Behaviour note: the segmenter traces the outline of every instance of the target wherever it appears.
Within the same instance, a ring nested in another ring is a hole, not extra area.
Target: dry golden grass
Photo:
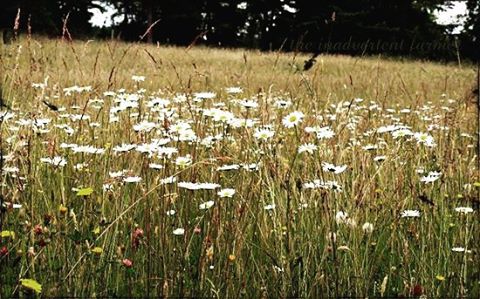
[[[0,296],[18,296],[38,288],[28,278],[41,283],[44,296],[205,296],[218,298],[380,296],[477,296],[480,292],[478,201],[480,181],[475,142],[477,128],[475,107],[463,100],[475,79],[475,70],[470,66],[369,57],[321,56],[309,72],[300,71],[308,55],[223,49],[160,47],[111,41],[65,42],[40,38],[25,40],[0,48],[0,76],[6,101],[12,108],[10,118],[1,121],[2,152],[11,155],[4,166],[11,169],[3,172],[0,193],[6,202],[23,205],[17,209],[7,203],[1,224],[0,255]],[[112,148],[123,143],[137,145],[167,136],[178,153],[171,158],[134,152],[114,153]],[[415,132],[431,135],[437,146],[429,147],[416,139],[378,132],[379,127],[402,123]],[[232,198],[220,198],[216,191],[190,191],[178,186],[180,181],[217,183],[236,190]],[[221,102],[225,105],[216,107],[233,113],[239,120],[256,120],[254,127],[235,126],[228,122],[214,120],[202,114]],[[199,141],[176,141],[173,128],[181,121],[188,122]],[[140,98],[138,108],[109,113],[124,97],[119,89]],[[77,154],[59,144],[93,145],[106,150],[102,155]],[[170,100],[175,113],[147,108],[150,94]],[[344,192],[318,188],[311,190],[304,186],[315,179],[338,181]],[[330,127],[336,136],[323,140],[303,130],[309,126]],[[217,171],[221,165],[258,163],[258,171]],[[286,128],[281,120],[292,111],[302,111],[306,117],[292,128]],[[127,170],[123,176],[140,176],[141,183],[123,183],[108,172]],[[265,142],[254,135],[262,125],[271,125],[275,134]],[[348,166],[344,173],[336,174],[323,170],[323,162]],[[41,157],[65,157],[64,168],[40,162]],[[152,132],[136,132],[132,127],[144,120],[156,125]],[[427,185],[419,180],[430,171],[442,172],[440,179]],[[195,102],[194,92],[215,91],[216,98]],[[75,85],[92,87],[91,91],[68,94],[63,89]],[[236,99],[253,99],[260,107],[246,110]],[[318,148],[311,154],[297,152],[302,144],[312,143]],[[290,100],[293,105],[285,110],[275,108],[275,100]],[[174,159],[189,155],[194,163],[181,167]],[[93,194],[79,196],[72,188],[92,188]],[[241,95],[227,94],[225,87],[243,87]],[[418,210],[421,217],[400,217],[405,210]],[[66,110],[50,111],[41,101],[45,100]],[[162,185],[161,180],[175,175],[178,183]],[[200,211],[199,204],[214,200],[212,208]],[[202,143],[208,136],[220,136],[209,146]],[[361,147],[375,143],[379,148],[371,153]],[[457,207],[473,207],[473,213],[457,212]],[[148,168],[151,162],[163,164],[161,171]],[[132,75],[146,76],[145,82],[133,82]],[[51,122],[37,127],[31,123],[48,118]],[[32,83],[48,83],[46,89],[32,88]],[[186,97],[184,102],[173,102],[179,93]],[[71,126],[73,133],[67,134],[60,124]],[[72,115],[91,117],[84,120],[72,120]],[[385,156],[385,162],[373,161],[374,157]],[[173,235],[176,228],[184,228],[183,234]],[[101,190],[107,184],[112,184],[113,191]],[[73,168],[77,163],[86,163],[83,169]],[[117,93],[112,97],[104,95],[107,90]],[[465,248],[463,252],[452,251],[456,246]],[[176,210],[175,216],[166,216],[169,210]],[[341,210],[350,215],[342,220]],[[118,122],[111,122],[112,116],[119,116]]]

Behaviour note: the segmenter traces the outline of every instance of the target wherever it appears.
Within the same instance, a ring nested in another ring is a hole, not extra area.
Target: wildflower
[[[386,156],[382,155],[381,156],[377,156],[372,159],[376,162],[380,162],[385,160],[386,158]]]
[[[145,80],[145,76],[142,76],[134,75],[130,78],[134,81],[137,82],[143,82]]]
[[[219,184],[211,183],[200,183],[184,182],[180,182],[179,184],[178,182],[178,187],[183,188],[190,190],[199,190],[203,189],[208,190],[212,190],[220,187],[220,185]]]
[[[133,231],[131,240],[132,246],[135,249],[139,247],[140,245],[141,240],[139,239],[143,238],[144,233],[143,229],[137,227],[134,231]]]
[[[103,154],[105,151],[105,149],[99,148],[97,148],[93,146],[86,146],[74,145],[76,146],[72,147],[72,151],[75,153],[80,153],[99,154]]]
[[[455,211],[461,213],[465,214],[472,213],[474,210],[470,207],[459,207],[455,208]]]
[[[230,94],[236,94],[241,93],[243,92],[242,88],[238,87],[228,87],[227,89],[226,87],[226,92]]]
[[[231,262],[234,262],[236,258],[237,257],[233,254],[231,254],[228,256],[228,260]]]
[[[93,247],[95,248],[91,249],[91,252],[97,255],[101,255],[103,252],[103,248],[99,247]]]
[[[43,233],[43,229],[41,225],[37,224],[34,228],[33,231],[36,235],[41,235]]]
[[[313,180],[315,181],[305,183],[303,186],[303,188],[308,189],[328,189],[336,191],[341,192],[342,190],[341,186],[335,181],[329,181]]]
[[[383,133],[392,132],[401,129],[408,129],[407,127],[399,125],[387,125],[389,126],[384,126],[380,127],[377,129],[377,133]]]
[[[276,207],[277,206],[273,203],[265,206],[264,205],[264,209],[267,210],[274,210]]]
[[[156,128],[157,125],[154,123],[146,121],[143,121],[133,126],[133,129],[137,132],[149,132],[153,129]]]
[[[317,150],[317,146],[314,144],[310,143],[306,143],[299,146],[298,153],[309,152],[307,153],[313,154],[314,151]]]
[[[343,172],[347,169],[347,165],[340,166],[336,166],[332,164],[324,162],[322,162],[322,167],[324,171],[332,172],[336,174],[339,174]]]
[[[183,229],[185,228],[178,228],[174,230],[173,233],[175,235],[179,236],[184,235],[185,230]]]
[[[177,157],[176,161],[175,159],[175,164],[178,166],[182,167],[186,167],[192,164],[192,160],[190,156],[191,155],[186,155],[188,156],[181,157]]]
[[[212,99],[216,97],[216,93],[210,92],[196,92],[198,93],[194,93],[194,100],[198,101],[206,99]]]
[[[422,144],[422,143],[429,147],[433,147],[436,145],[433,137],[430,135],[426,133],[422,133],[418,132],[414,134],[414,137],[417,141],[417,143]]]
[[[225,165],[221,166],[216,169],[217,171],[221,171],[238,170],[240,167],[240,165],[236,164],[233,164],[229,165]]]
[[[406,128],[402,128],[397,130],[396,130],[392,132],[392,137],[396,139],[401,137],[410,136],[414,135],[414,134],[410,129]]]
[[[436,279],[440,281],[444,281],[445,279],[445,277],[441,275],[436,275]]]
[[[208,201],[199,205],[199,209],[204,210],[211,208],[214,204],[214,201]]]
[[[332,138],[335,134],[333,130],[329,127],[324,127],[316,130],[316,135],[317,139],[328,139]]]
[[[349,218],[348,213],[341,211],[340,211],[336,213],[335,219],[337,224],[341,224],[346,222],[348,218]]]
[[[275,107],[276,107],[280,109],[285,109],[291,106],[292,104],[292,102],[287,100],[278,100],[274,102]]]
[[[165,213],[169,216],[174,216],[176,213],[176,211],[174,210],[170,210]]]
[[[160,180],[159,184],[161,185],[170,184],[171,184],[177,181],[176,177],[172,176],[165,178]]]
[[[366,151],[370,151],[373,150],[378,149],[378,145],[369,144],[362,147],[362,149]]]
[[[9,209],[21,209],[22,207],[22,205],[20,204],[16,204],[9,202],[3,202],[2,205],[2,207]]]
[[[137,183],[141,181],[142,179],[141,177],[135,176],[128,176],[123,179],[123,182],[130,183]]]
[[[36,254],[35,249],[32,245],[31,247],[28,247],[27,254],[30,257],[34,257],[37,253]]]
[[[253,136],[258,139],[264,141],[265,141],[273,137],[275,133],[274,132],[273,130],[267,129],[256,129],[256,130]]]
[[[50,164],[54,166],[61,167],[65,166],[67,164],[67,160],[62,157],[58,156],[56,156],[52,158],[41,158],[40,160],[41,162]]]
[[[240,105],[248,109],[254,109],[259,107],[257,106],[259,106],[257,102],[253,100],[243,100],[239,102],[239,106]]]
[[[201,233],[201,228],[197,226],[195,227],[193,232],[195,233],[193,234],[197,234],[197,235]]]
[[[235,118],[234,114],[228,111],[220,110],[216,110],[213,116],[213,120],[217,122],[220,122],[227,123],[233,119]]]
[[[422,177],[420,180],[421,182],[428,183],[432,183],[439,179],[442,174],[441,172],[437,172],[433,171],[428,173],[427,176]]]
[[[122,265],[126,267],[127,268],[131,268],[133,266],[133,262],[129,259],[123,259],[122,261]]]
[[[118,171],[116,172],[109,172],[109,176],[112,178],[118,178],[123,176],[124,174],[124,172],[122,171]]]
[[[469,252],[469,250],[465,250],[465,248],[463,247],[453,247],[451,250],[454,252],[465,252],[465,251]]]
[[[149,168],[158,170],[164,168],[163,165],[154,163],[150,163],[149,166]]]
[[[243,169],[247,170],[248,171],[255,171],[259,169],[259,164],[255,163],[250,163],[252,164],[242,164]]]
[[[113,151],[118,153],[121,152],[127,152],[133,149],[135,149],[136,145],[132,144],[123,144],[113,147]]]
[[[403,212],[402,210],[401,216],[402,218],[409,217],[420,217],[420,212],[417,210],[404,210]]]
[[[369,234],[373,231],[374,227],[372,223],[366,222],[365,222],[362,227],[362,229],[365,233]]]
[[[227,188],[223,189],[221,189],[217,194],[222,198],[227,197],[232,198],[235,193],[235,189]]]
[[[64,215],[65,214],[68,212],[68,208],[62,205],[60,205],[58,209],[60,213]]]
[[[169,104],[170,106],[170,101],[168,99],[158,98],[153,98],[147,103],[147,107],[151,108],[156,107],[167,107]]]
[[[302,120],[304,116],[304,115],[302,112],[296,111],[294,112],[293,112],[284,117],[282,121],[283,125],[287,128],[291,128],[298,125]]]

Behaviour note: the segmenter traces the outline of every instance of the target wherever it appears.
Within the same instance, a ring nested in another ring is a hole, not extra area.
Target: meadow
[[[476,144],[478,132],[476,106],[466,98],[476,79],[473,65],[446,64],[376,57],[319,56],[312,70],[301,71],[307,54],[216,49],[197,47],[185,48],[123,43],[116,41],[68,41],[26,37],[0,48],[0,75],[4,105],[0,113],[2,159],[0,237],[0,298],[15,296],[136,297],[286,298],[363,297],[457,297],[476,298],[480,295],[479,208],[480,180]]]

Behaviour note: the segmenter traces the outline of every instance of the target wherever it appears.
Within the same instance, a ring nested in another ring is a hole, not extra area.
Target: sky
[[[459,23],[459,27],[458,25],[452,33],[459,33],[463,28],[462,24],[466,18],[457,18],[458,15],[465,15],[467,11],[466,5],[463,1],[461,2],[454,2],[453,6],[445,11],[438,12],[436,13],[437,19],[437,23],[444,25]],[[90,10],[93,14],[93,16],[90,21],[94,26],[103,27],[107,27],[112,24],[111,17],[115,12],[115,8],[111,6],[107,6],[105,12],[103,13],[98,9],[94,8]],[[123,19],[123,17],[118,17],[115,19],[115,23],[120,23]]]
[[[453,33],[459,33],[463,29],[463,25],[465,21],[465,17],[467,10],[466,3],[462,1],[463,2],[453,2],[453,6],[445,11],[436,13],[437,19],[437,23],[444,25],[459,23],[460,25],[456,27]],[[463,17],[458,18],[459,15],[463,15]]]
[[[114,7],[109,5],[103,7],[105,7],[105,12],[103,13],[98,9],[97,8],[93,8],[88,10],[94,14],[90,20],[90,23],[98,27],[108,27],[113,24],[112,23],[111,17],[116,11]],[[119,23],[123,21],[123,17],[118,17],[116,18],[115,19],[115,23]]]

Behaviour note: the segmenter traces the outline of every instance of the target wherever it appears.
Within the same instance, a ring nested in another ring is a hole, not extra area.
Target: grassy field
[[[0,74],[5,105],[0,112],[3,169],[1,179],[0,297],[36,295],[49,296],[176,296],[225,298],[344,297],[419,297],[476,297],[480,296],[479,205],[480,179],[476,151],[477,129],[475,104],[466,99],[475,81],[474,67],[369,57],[320,56],[311,71],[301,72],[305,55],[197,48],[191,49],[93,41],[68,43],[60,40],[24,39],[16,43],[2,46],[0,54]]]

